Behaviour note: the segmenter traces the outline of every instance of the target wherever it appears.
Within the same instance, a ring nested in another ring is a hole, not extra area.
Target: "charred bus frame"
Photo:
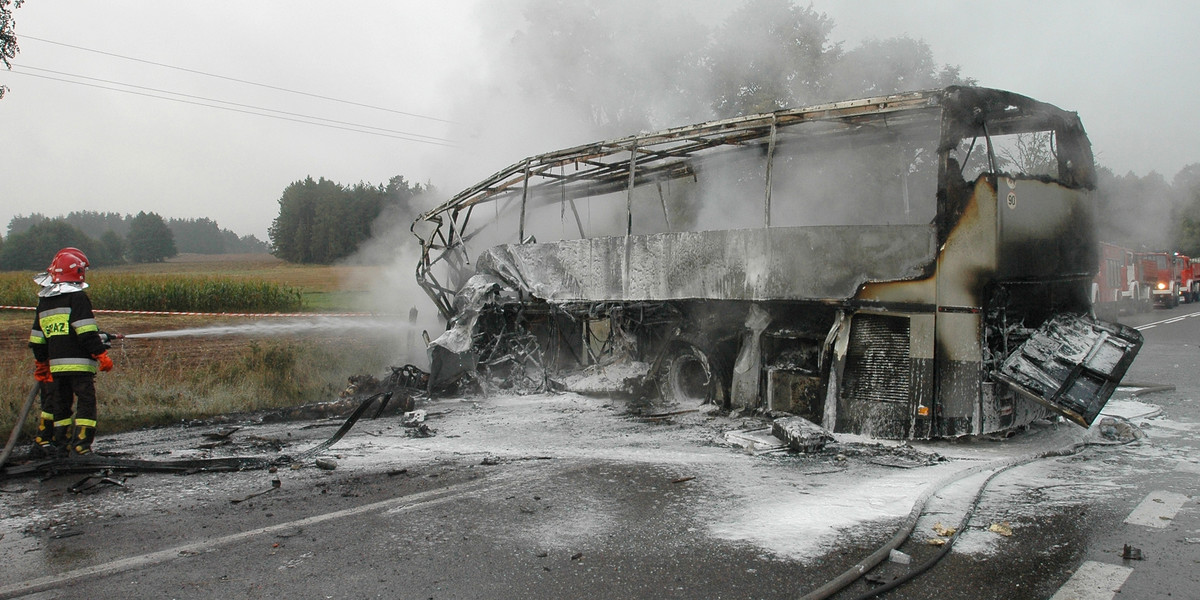
[[[416,277],[448,322],[447,331],[431,343],[434,385],[491,374],[512,385],[542,386],[560,372],[624,360],[644,366],[647,393],[674,400],[793,412],[830,429],[896,439],[958,436],[1005,431],[1057,412],[1085,425],[1099,412],[1141,345],[1138,332],[1090,318],[1089,287],[1098,263],[1091,191],[1096,183],[1090,145],[1077,115],[1011,92],[973,87],[952,87],[754,115],[681,127],[537,155],[513,164],[418,217],[412,228],[423,247]]]

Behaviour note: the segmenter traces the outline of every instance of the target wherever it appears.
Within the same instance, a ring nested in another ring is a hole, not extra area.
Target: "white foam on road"
[[[1180,472],[1200,474],[1200,464],[1193,462],[1180,460],[1182,461],[1177,463],[1174,470]]]
[[[1180,509],[1190,498],[1182,494],[1160,490],[1151,492],[1125,520],[1125,524],[1138,525],[1157,528],[1164,528],[1171,523]]]
[[[1081,565],[1067,582],[1049,600],[1111,600],[1132,572],[1131,568],[1103,563],[1089,561]]]

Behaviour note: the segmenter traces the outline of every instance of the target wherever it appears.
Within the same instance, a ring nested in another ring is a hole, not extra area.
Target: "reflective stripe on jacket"
[[[99,334],[99,327],[93,315],[90,300],[83,291],[40,298],[31,333],[29,343],[36,360],[50,363],[50,373],[97,373],[99,364],[92,357],[106,350]]]

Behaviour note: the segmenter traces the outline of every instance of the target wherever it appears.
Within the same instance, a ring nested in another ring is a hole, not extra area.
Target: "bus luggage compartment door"
[[[1143,341],[1142,334],[1133,328],[1097,320],[1085,315],[1059,314],[1049,320],[1003,362],[996,376],[1021,394],[1048,407],[1083,427],[1089,427],[1113,393],[1140,349]]]

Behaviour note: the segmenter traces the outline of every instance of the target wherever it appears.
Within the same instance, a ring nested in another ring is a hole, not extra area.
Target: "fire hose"
[[[196,459],[164,460],[128,459],[91,454],[63,459],[47,459],[0,469],[0,478],[44,472],[53,473],[84,472],[100,469],[118,469],[154,472],[191,472],[236,471],[276,467],[302,462],[326,450],[342,438],[378,399],[380,403],[372,419],[379,416],[392,398],[394,391],[378,393],[365,398],[346,419],[339,429],[327,440],[305,451],[295,455],[281,454],[275,457],[235,457]],[[36,385],[26,406],[27,410],[36,394]],[[20,427],[19,421],[10,440],[11,445]],[[10,448],[5,448],[4,459],[8,454]]]
[[[916,500],[910,513],[894,536],[876,551],[840,575],[813,591],[801,596],[799,600],[823,600],[828,599],[865,575],[889,557],[891,551],[901,546],[910,536],[930,499],[944,488],[964,478],[987,470],[996,469],[978,488],[971,504],[954,532],[936,555],[897,579],[856,596],[854,600],[865,600],[882,594],[904,584],[928,570],[948,554],[955,542],[970,520],[986,488],[995,477],[1008,470],[1041,459],[1074,455],[1087,446],[1098,445],[1122,445],[1129,442],[1108,442],[1082,441],[1044,452],[979,465],[948,476],[926,489]]]
[[[19,436],[21,425],[25,420],[32,405],[37,396],[39,390],[39,386],[36,382],[31,388],[29,393],[23,406],[20,410],[13,429],[5,446],[2,453],[0,453],[0,468],[6,463]]]

